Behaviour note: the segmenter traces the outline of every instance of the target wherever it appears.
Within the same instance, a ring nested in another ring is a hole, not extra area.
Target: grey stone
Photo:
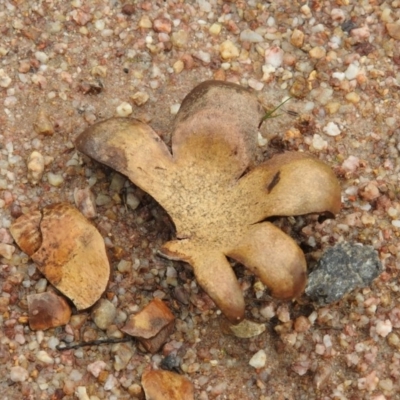
[[[94,322],[98,328],[105,330],[112,324],[115,318],[117,313],[115,305],[106,299],[100,299],[93,310],[91,315]]]
[[[346,294],[357,288],[362,288],[368,286],[383,270],[377,251],[372,248],[374,247],[348,243],[341,243],[327,250],[318,262],[316,268],[310,273],[305,292],[311,299],[321,305],[329,304],[338,301]]]

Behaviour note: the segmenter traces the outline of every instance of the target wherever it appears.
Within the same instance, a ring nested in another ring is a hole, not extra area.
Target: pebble
[[[197,0],[197,2],[201,11],[207,13],[211,12],[211,5],[208,1],[204,0]]]
[[[90,189],[90,187],[85,187],[87,188],[81,189],[75,188],[74,193],[74,201],[76,206],[79,210],[86,218],[91,219],[97,216],[96,204],[94,195]]]
[[[349,92],[351,93],[347,93],[345,97],[347,101],[354,104],[359,102],[360,100],[360,95],[358,93],[354,92]]]
[[[328,102],[325,106],[326,111],[331,115],[337,113],[340,108],[341,104],[340,102]]]
[[[257,91],[260,91],[264,88],[264,84],[261,82],[253,78],[250,78],[248,81],[248,86]]]
[[[188,32],[183,30],[178,30],[180,31],[174,32],[171,35],[171,41],[173,45],[174,46],[178,48],[182,48],[186,47],[189,39],[189,34]]]
[[[46,290],[48,282],[47,279],[43,278],[42,278],[38,280],[35,286],[35,289],[36,293],[44,293]]]
[[[113,374],[109,374],[106,381],[104,385],[104,390],[106,391],[110,391],[114,389],[118,385],[118,381],[116,378]]]
[[[325,105],[327,104],[332,97],[333,93],[333,89],[329,88],[319,87],[320,88],[313,89],[310,93],[311,97],[314,99],[318,100],[320,104]]]
[[[51,336],[48,340],[48,342],[47,343],[49,348],[53,350],[56,350],[56,345],[57,347],[60,343],[59,339],[53,336]]]
[[[107,68],[106,66],[96,65],[91,70],[91,75],[95,77],[99,77],[104,78],[107,76]]]
[[[6,88],[11,84],[12,80],[5,72],[3,69],[0,69],[0,87]]]
[[[360,43],[366,40],[370,37],[370,31],[367,25],[362,27],[353,29],[350,32],[351,37],[357,42]]]
[[[340,300],[343,296],[356,288],[362,288],[368,286],[383,270],[382,265],[377,252],[373,247],[349,243],[340,243],[326,251],[318,262],[316,268],[310,273],[308,283],[305,290],[306,294],[320,305],[329,304]]]
[[[128,343],[121,343],[114,346],[113,345],[112,351],[114,355],[115,360],[113,365],[115,370],[118,371],[125,369],[132,357],[134,353],[133,348],[132,350],[132,345]]]
[[[170,33],[172,29],[172,25],[170,20],[166,18],[158,18],[154,20],[153,24],[153,28],[155,32],[157,32]]]
[[[345,14],[343,10],[338,8],[333,8],[331,11],[331,16],[332,20],[340,24],[344,22],[346,17],[345,18]]]
[[[13,255],[15,251],[15,247],[13,245],[2,243],[0,243],[0,256],[5,258],[6,259],[11,260]]]
[[[240,53],[238,48],[234,45],[232,41],[229,40],[225,40],[220,46],[220,54],[222,59],[225,60],[231,60],[236,58],[239,57]]]
[[[180,107],[180,104],[174,104],[170,106],[170,112],[172,115],[176,115],[179,111]]]
[[[78,369],[73,369],[69,375],[70,380],[75,381],[73,382],[78,382],[82,379],[83,375]]]
[[[236,325],[231,325],[229,326],[230,330],[236,337],[243,338],[249,338],[257,336],[264,332],[266,329],[266,325],[261,323],[258,323],[245,319],[243,321]]]
[[[304,98],[309,92],[309,88],[307,80],[302,76],[296,76],[292,86],[290,89],[290,95],[296,98]]]
[[[393,39],[400,40],[400,23],[398,22],[396,23],[388,23],[386,24],[386,28],[388,32],[389,36],[391,36]]]
[[[45,351],[43,350],[41,350],[37,352],[36,357],[37,360],[46,364],[52,364],[54,363],[54,359]]]
[[[14,240],[13,239],[11,235],[8,230],[4,228],[0,228],[0,243],[12,244]]]
[[[372,201],[376,199],[380,196],[380,192],[376,182],[372,181],[371,181],[359,188],[359,195],[360,195],[362,199],[368,202]]]
[[[132,112],[133,111],[132,107],[129,103],[125,102],[123,102],[116,108],[116,112],[119,117],[125,117],[129,116]]]
[[[309,53],[310,57],[316,59],[320,59],[326,56],[326,52],[325,48],[318,46],[313,48],[309,51]]]
[[[45,53],[41,51],[36,51],[35,54],[35,58],[40,62],[43,64],[47,64],[49,58],[46,53]]]
[[[284,53],[284,52],[280,47],[276,46],[272,46],[272,47],[266,49],[265,52],[265,63],[275,68],[277,68],[281,66],[283,61]]]
[[[57,187],[61,186],[64,180],[61,174],[55,174],[51,172],[50,171],[47,175],[47,177],[49,184],[55,187]]]
[[[183,71],[184,67],[184,64],[182,60],[180,60],[176,61],[173,65],[173,69],[176,74],[178,74]]]
[[[105,26],[105,21],[101,19],[99,20],[97,20],[94,25],[97,30],[100,31],[104,30]]]
[[[149,99],[149,95],[145,92],[140,91],[131,96],[132,101],[138,106],[141,106],[145,104]]]
[[[100,373],[105,369],[106,369],[107,365],[104,361],[100,360],[97,360],[92,363],[88,364],[87,369],[87,371],[91,373],[95,378],[99,377]]]
[[[268,139],[263,137],[261,133],[259,131],[258,133],[257,140],[258,146],[262,147],[266,145],[268,143]]]
[[[91,315],[94,322],[99,329],[105,330],[112,324],[116,316],[116,309],[115,305],[108,300],[104,299],[100,299],[94,309]]]
[[[112,191],[119,193],[123,188],[125,184],[126,180],[126,178],[122,175],[118,173],[114,173],[112,177],[111,182],[109,188]]]
[[[294,46],[298,48],[300,48],[303,46],[304,40],[304,34],[301,30],[295,29],[292,33],[290,40],[290,43]]]
[[[323,139],[319,134],[314,134],[313,137],[312,141],[312,145],[315,150],[323,150],[327,149],[328,145],[328,142]]]
[[[141,28],[148,29],[152,28],[153,24],[148,15],[143,15],[139,21],[138,26]]]
[[[121,12],[124,14],[129,16],[134,14],[135,10],[135,8],[133,4],[126,4],[122,7]]]
[[[49,136],[54,134],[54,127],[47,113],[44,109],[40,109],[35,120],[34,125],[34,129],[37,133]]]
[[[309,6],[307,5],[303,5],[300,9],[301,13],[307,18],[311,18],[312,16],[311,10]]]
[[[209,33],[214,36],[218,36],[220,33],[222,28],[221,24],[215,23],[214,23],[210,26],[209,31]]]
[[[391,331],[392,333],[392,324],[390,320],[388,319],[384,320],[386,321],[379,320],[376,325],[376,333],[381,336],[384,337],[386,337]]]
[[[346,70],[345,72],[345,76],[347,80],[352,80],[356,78],[360,71],[358,66],[354,64],[350,64]]]
[[[249,362],[249,365],[257,369],[263,368],[266,364],[267,358],[266,352],[262,349],[260,350],[252,356]]]
[[[297,317],[294,323],[294,330],[297,332],[304,332],[308,331],[311,326],[311,323],[309,319],[304,316]]]
[[[16,382],[23,382],[27,380],[29,376],[29,375],[28,371],[24,368],[20,366],[15,366],[10,368],[10,377],[11,381]]]
[[[337,79],[340,81],[343,81],[345,78],[346,77],[344,72],[333,72],[332,74],[332,78]]]
[[[249,29],[244,29],[240,34],[240,40],[243,41],[247,41],[253,43],[257,43],[262,42],[265,40],[264,39],[260,34]]]
[[[194,57],[198,59],[203,62],[203,63],[208,64],[211,62],[211,54],[207,52],[200,50],[193,54],[193,58]]]
[[[87,393],[86,387],[82,386],[78,386],[75,390],[75,396],[80,400],[90,400],[90,398]]]
[[[43,155],[37,151],[33,151],[30,155],[27,162],[28,176],[28,180],[33,184],[37,184],[42,179],[44,171],[45,163],[45,161]]]
[[[391,223],[395,228],[400,228],[400,220],[392,220]]]
[[[337,136],[341,134],[341,132],[337,124],[331,121],[323,128],[323,132],[330,136]]]
[[[131,210],[135,210],[139,205],[140,203],[140,199],[132,193],[130,192],[128,192],[126,196],[126,204],[129,206]]]
[[[379,387],[384,390],[390,392],[393,390],[393,380],[389,379],[381,379],[379,382]],[[383,395],[379,397],[375,397],[375,399],[373,400],[386,400],[386,399]]]
[[[355,172],[359,166],[360,165],[360,161],[359,158],[354,156],[350,155],[347,159],[343,161],[342,166],[343,169],[348,172]]]
[[[85,26],[86,24],[92,20],[92,18],[91,14],[85,13],[84,11],[76,9],[71,12],[71,16],[74,21],[79,25],[81,26]]]

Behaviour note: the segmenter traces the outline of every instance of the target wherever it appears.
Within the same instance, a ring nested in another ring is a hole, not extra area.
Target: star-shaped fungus
[[[340,187],[332,169],[312,156],[297,152],[289,152],[275,156],[253,168],[257,145],[258,128],[263,112],[256,98],[246,89],[235,84],[216,81],[206,81],[194,88],[183,101],[177,117],[172,137],[172,153],[150,126],[135,119],[112,118],[94,125],[77,137],[76,145],[79,151],[127,176],[132,182],[152,196],[170,215],[176,227],[176,239],[165,243],[160,251],[168,258],[187,262],[192,266],[198,282],[232,323],[239,323],[244,317],[244,297],[227,257],[237,260],[261,279],[275,297],[285,299],[297,298],[304,290],[306,282],[306,262],[303,252],[292,239],[266,219],[273,216],[293,216],[311,213],[338,213],[341,203]]]

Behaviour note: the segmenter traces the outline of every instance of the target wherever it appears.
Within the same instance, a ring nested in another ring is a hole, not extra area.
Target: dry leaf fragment
[[[161,252],[171,259],[182,260],[192,265],[197,281],[232,323],[239,323],[244,317],[244,301],[241,289],[227,259],[230,257],[240,262],[260,278],[276,297],[284,299],[295,298],[303,292],[306,281],[306,263],[303,253],[295,242],[266,219],[273,216],[287,216],[326,212],[334,214],[340,210],[341,202],[340,186],[331,169],[320,161],[306,154],[290,152],[276,156],[252,169],[256,155],[258,126],[263,114],[260,105],[251,93],[238,85],[219,81],[207,81],[198,86],[185,98],[177,115],[172,140],[172,154],[158,135],[146,124],[134,119],[113,118],[94,125],[82,133],[76,141],[78,150],[126,175],[131,181],[154,197],[170,215],[176,226],[176,239],[165,244]]]
[[[194,391],[193,384],[186,378],[174,372],[158,370],[151,370],[143,373],[141,382],[146,396],[146,400],[194,400]]]
[[[147,351],[154,353],[158,351],[172,333],[174,329],[174,316],[170,310],[161,299],[154,298],[143,310],[137,314],[130,316],[127,322],[121,331],[138,338]]]
[[[10,231],[20,248],[30,256],[37,265],[39,270],[50,282],[54,286],[71,300],[79,310],[92,306],[100,297],[108,284],[110,269],[103,238],[97,230],[79,211],[69,204],[65,203],[59,203],[43,208],[41,212],[37,211],[20,217],[12,224]]]
[[[71,315],[71,309],[67,301],[63,297],[57,296],[55,293],[49,292],[34,294],[28,295],[27,299],[28,301],[29,323],[31,330],[44,330],[60,326],[65,325],[69,322]]]

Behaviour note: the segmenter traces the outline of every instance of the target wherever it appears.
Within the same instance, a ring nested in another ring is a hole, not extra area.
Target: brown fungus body
[[[289,216],[327,212],[334,214],[340,210],[340,187],[334,174],[328,166],[308,154],[290,152],[278,155],[261,164],[254,166],[257,149],[257,129],[263,114],[260,105],[251,93],[238,85],[217,81],[206,81],[192,90],[184,100],[177,116],[172,139],[172,154],[158,135],[146,124],[134,119],[112,118],[94,125],[82,133],[75,142],[78,150],[124,174],[134,183],[153,197],[168,212],[176,226],[176,239],[166,243],[161,250],[164,255],[172,259],[185,261],[192,266],[197,280],[231,322],[238,323],[244,318],[244,301],[241,289],[226,257],[237,260],[259,277],[276,298],[288,299],[295,298],[303,292],[306,282],[306,263],[303,253],[294,241],[266,219],[273,216]]]

